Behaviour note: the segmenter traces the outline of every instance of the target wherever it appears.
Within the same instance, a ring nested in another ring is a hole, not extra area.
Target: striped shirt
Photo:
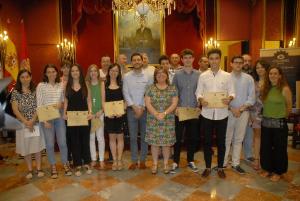
[[[39,83],[36,90],[37,102],[37,107],[48,105],[50,105],[60,103],[64,101],[64,92],[63,85],[60,83],[56,83],[54,86],[50,84],[45,82],[40,82],[42,83]]]

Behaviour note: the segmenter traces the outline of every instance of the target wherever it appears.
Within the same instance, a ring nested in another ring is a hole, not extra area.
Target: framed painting
[[[150,64],[157,64],[160,56],[165,53],[165,29],[164,18],[162,13],[155,14],[150,11],[147,15],[146,20],[142,21],[135,14],[133,10],[131,10],[124,14],[120,15],[116,12],[114,15],[114,53],[115,61],[119,54],[125,54],[130,62],[130,57],[134,52],[145,53],[148,55]]]

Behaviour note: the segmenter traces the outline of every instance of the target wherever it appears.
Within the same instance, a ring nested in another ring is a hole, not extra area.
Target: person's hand
[[[101,111],[103,110],[99,111],[95,114],[95,118],[100,118],[100,117],[103,112]]]
[[[116,118],[119,118],[123,116],[122,114],[118,114],[120,115],[116,115]]]
[[[238,108],[231,108],[231,112],[232,112],[234,117],[239,118],[241,115],[240,109]]]
[[[200,102],[202,106],[203,107],[207,107],[208,106],[208,102],[203,99],[202,98]]]
[[[95,116],[91,113],[88,113],[87,118],[89,120],[90,120]]]
[[[45,121],[44,123],[44,127],[49,129],[53,127],[52,126],[49,122]]]
[[[164,119],[166,115],[163,113],[158,113],[157,115],[157,119],[160,121],[164,120]]]
[[[54,104],[53,107],[57,109],[61,109],[62,107],[62,103],[56,103],[58,104]]]
[[[32,129],[34,124],[34,122],[29,120],[26,120],[24,123],[26,128]]]
[[[231,98],[229,97],[227,98],[223,98],[222,100],[223,104],[228,105],[229,105],[230,101],[231,103]]]
[[[68,120],[67,114],[63,114],[63,118],[64,120]]]

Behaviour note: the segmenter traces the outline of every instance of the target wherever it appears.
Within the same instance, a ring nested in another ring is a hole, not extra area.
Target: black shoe
[[[246,162],[251,164],[252,163],[255,161],[255,158],[251,157],[245,159]]]
[[[222,169],[218,169],[217,173],[218,173],[219,178],[223,179],[227,178],[226,177],[224,170],[221,168]]]
[[[210,174],[211,173],[211,169],[210,168],[206,168],[201,175],[203,178],[207,178]]]
[[[245,170],[244,170],[238,165],[236,166],[232,166],[232,169],[236,171],[238,173],[242,175],[246,174]]]

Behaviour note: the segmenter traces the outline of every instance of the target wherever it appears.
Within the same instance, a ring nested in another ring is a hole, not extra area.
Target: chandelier
[[[126,13],[130,10],[134,10],[137,11],[138,15],[141,16],[146,16],[150,9],[153,13],[156,13],[162,11],[163,17],[165,17],[165,14],[170,15],[173,9],[174,11],[176,7],[176,5],[175,0],[113,0],[112,3],[112,9],[114,13],[118,13],[120,15],[128,14]]]
[[[71,64],[75,62],[75,45],[74,47],[73,42],[71,42],[66,39],[64,39],[64,40],[57,44],[57,45],[59,56],[60,61],[62,65],[66,64],[67,63]]]
[[[294,37],[293,39],[289,41],[289,45],[288,46],[289,48],[294,47],[296,47],[296,38]]]

